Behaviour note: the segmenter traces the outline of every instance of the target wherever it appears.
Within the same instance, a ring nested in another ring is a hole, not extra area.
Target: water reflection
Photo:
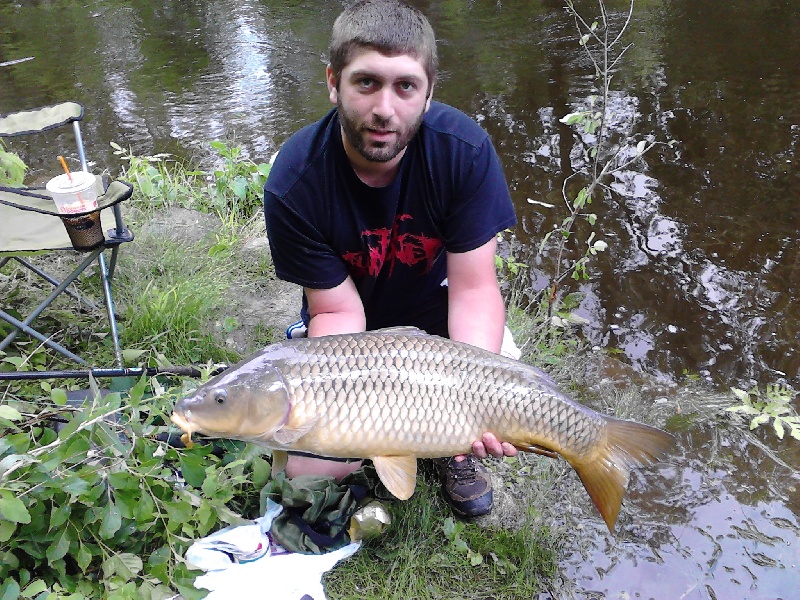
[[[654,411],[665,418],[680,411],[692,426],[682,426],[678,436],[679,452],[655,468],[633,474],[625,503],[614,537],[609,536],[597,519],[567,515],[567,528],[578,532],[569,539],[565,564],[567,584],[557,597],[588,598],[651,598],[655,600],[744,598],[789,600],[800,581],[800,507],[797,502],[800,474],[795,466],[797,455],[788,450],[779,455],[762,439],[731,424],[721,424],[715,419],[707,419],[727,404],[727,397],[709,395],[698,390],[676,389],[657,400]]]

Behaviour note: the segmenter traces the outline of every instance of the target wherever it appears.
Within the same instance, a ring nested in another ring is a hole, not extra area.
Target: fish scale
[[[547,375],[533,367],[469,345],[404,328],[285,341],[269,346],[201,386],[192,396],[177,401],[172,420],[186,431],[250,441],[281,451],[293,450],[331,457],[371,458],[384,485],[399,498],[406,499],[414,491],[417,458],[449,456],[471,452],[471,445],[487,431],[523,450],[563,456],[576,471],[610,529],[614,526],[631,469],[654,463],[674,442],[669,434],[644,424],[621,420],[598,413],[564,396]]]

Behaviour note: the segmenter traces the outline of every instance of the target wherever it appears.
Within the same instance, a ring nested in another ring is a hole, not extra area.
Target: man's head
[[[387,56],[410,55],[422,64],[428,79],[428,95],[430,95],[436,77],[437,63],[436,41],[432,27],[424,15],[414,8],[396,0],[360,0],[349,5],[334,23],[329,51],[329,62],[332,73],[338,81],[343,70],[360,50],[369,49],[377,51]]]

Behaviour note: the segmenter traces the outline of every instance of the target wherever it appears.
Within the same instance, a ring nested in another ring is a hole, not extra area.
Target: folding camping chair
[[[103,182],[104,193],[98,197],[96,210],[59,216],[52,194],[44,188],[30,187],[0,187],[0,268],[13,259],[54,286],[53,291],[22,320],[7,312],[0,299],[0,318],[11,326],[11,330],[0,343],[0,350],[6,349],[21,332],[36,339],[58,353],[84,366],[89,366],[85,360],[32,326],[35,319],[62,293],[78,298],[70,286],[96,261],[98,265],[109,327],[118,366],[122,368],[122,358],[111,290],[111,284],[120,244],[133,240],[133,235],[123,222],[120,203],[132,195],[132,185],[121,181],[107,183]],[[82,171],[88,172],[79,122],[84,118],[84,107],[74,101],[0,116],[0,137],[9,138],[41,133],[72,124]],[[34,255],[44,256],[64,251],[85,253],[85,258],[62,280],[53,277],[31,260]],[[110,262],[107,266],[104,250],[111,250]],[[53,159],[64,151],[53,150]]]

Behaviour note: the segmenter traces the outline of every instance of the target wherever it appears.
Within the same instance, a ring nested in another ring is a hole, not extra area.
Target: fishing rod
[[[188,365],[190,366],[142,367],[116,368],[93,368],[82,370],[23,371],[5,372],[0,372],[0,381],[15,381],[53,379],[76,379],[130,377],[140,377],[144,375],[150,377],[160,375],[171,375],[198,378],[203,375],[199,367]],[[216,375],[227,369],[229,365],[216,365],[209,375]]]

